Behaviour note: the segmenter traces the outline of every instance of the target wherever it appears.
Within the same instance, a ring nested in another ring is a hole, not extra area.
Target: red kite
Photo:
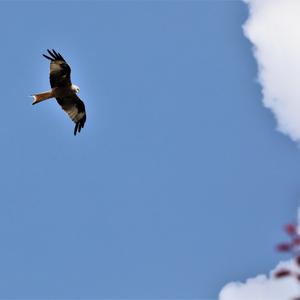
[[[33,105],[45,100],[52,98],[56,98],[57,102],[62,108],[69,116],[75,124],[74,135],[81,130],[84,126],[86,119],[85,105],[77,95],[76,95],[80,90],[78,86],[72,84],[70,75],[72,70],[63,57],[52,48],[52,52],[49,50],[47,50],[50,56],[43,54],[43,56],[51,61],[50,66],[50,82],[51,90],[41,93],[33,95]]]

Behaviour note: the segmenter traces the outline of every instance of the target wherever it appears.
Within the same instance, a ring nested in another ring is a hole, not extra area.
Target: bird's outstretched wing
[[[52,48],[52,53],[48,48],[47,50],[50,56],[43,54],[43,56],[51,61],[50,66],[50,82],[51,88],[60,87],[66,87],[71,86],[71,79],[70,75],[71,73],[71,69],[70,67],[60,53],[58,53],[53,49]]]
[[[84,104],[78,96],[74,94],[74,95],[66,97],[60,98],[56,98],[56,99],[58,103],[62,108],[69,116],[75,124],[74,132],[74,136],[76,133],[81,131],[81,130],[84,126],[86,119],[86,115],[85,106]]]

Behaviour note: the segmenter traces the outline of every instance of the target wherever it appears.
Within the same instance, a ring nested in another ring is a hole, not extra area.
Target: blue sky
[[[233,280],[242,280],[262,272],[268,272],[280,259],[273,246],[283,238],[280,226],[294,218],[300,194],[299,186],[300,160],[299,148],[286,137],[275,131],[276,124],[272,114],[261,105],[261,87],[256,81],[257,67],[251,51],[251,45],[242,33],[242,25],[247,18],[247,6],[241,2],[189,1],[141,1],[33,2],[0,2],[2,112],[0,174],[1,197],[0,206],[0,298],[135,298],[182,298],[215,299],[224,284]],[[72,67],[72,81],[81,87],[80,96],[87,105],[87,125],[77,137],[73,136],[73,124],[54,100],[33,106],[28,95],[49,89],[49,63],[41,55],[48,48],[54,48],[62,54]]]

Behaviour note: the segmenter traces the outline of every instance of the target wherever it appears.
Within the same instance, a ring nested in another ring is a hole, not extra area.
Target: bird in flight
[[[62,108],[69,116],[75,124],[74,135],[81,130],[84,126],[86,119],[85,105],[77,95],[80,89],[77,85],[72,84],[70,75],[72,70],[63,57],[53,49],[51,51],[48,49],[49,56],[44,54],[42,55],[51,61],[50,64],[50,82],[51,90],[41,93],[33,94],[33,105],[45,100],[52,98],[56,98],[57,102]]]

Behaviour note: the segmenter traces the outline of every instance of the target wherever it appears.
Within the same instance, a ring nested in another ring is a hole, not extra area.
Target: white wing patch
[[[74,134],[75,136],[77,132],[80,132],[82,128],[83,128],[86,121],[86,117],[85,106],[84,104],[79,97],[75,94],[71,95],[60,98],[56,98],[57,102],[68,115],[73,122],[75,123]]]
[[[74,105],[69,108],[65,110],[69,116],[72,120],[73,121],[76,123],[80,121],[83,117],[84,116],[84,112],[80,112],[79,114],[77,107]]]
[[[51,62],[50,66],[50,70],[54,72],[60,71],[62,69],[59,63],[55,63]]]

